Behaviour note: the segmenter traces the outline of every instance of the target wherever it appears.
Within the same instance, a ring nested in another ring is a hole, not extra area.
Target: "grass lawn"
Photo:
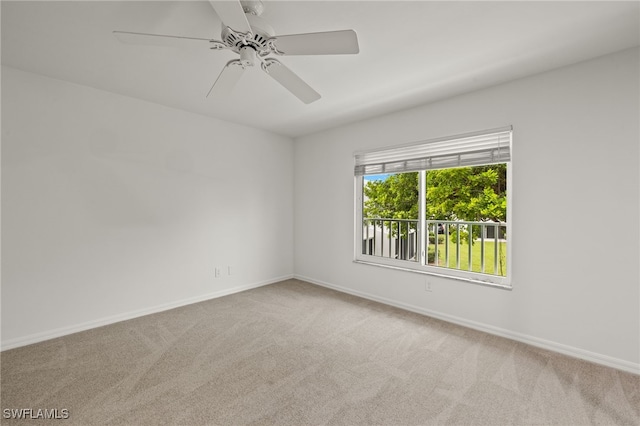
[[[495,241],[484,241],[485,268],[484,273],[498,275],[506,276],[506,242],[499,242],[498,251],[498,270],[494,273],[495,245]],[[444,243],[438,245],[438,266],[447,267],[457,269],[456,255],[457,245],[449,241],[449,254],[448,265],[445,261],[445,253],[446,249]],[[482,272],[481,257],[481,243],[478,239],[472,246],[472,263],[471,270],[475,272]],[[467,242],[461,242],[460,247],[460,270],[469,270],[469,248]]]

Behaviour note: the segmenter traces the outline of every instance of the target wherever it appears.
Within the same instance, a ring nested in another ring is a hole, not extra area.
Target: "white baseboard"
[[[254,283],[243,285],[206,294],[163,304],[148,308],[133,311],[115,315],[70,326],[58,328],[46,331],[4,341],[0,345],[2,351],[11,349],[79,332],[127,320],[172,309],[204,301],[221,297],[278,282],[293,278],[293,275],[287,275]]]
[[[340,286],[296,274],[293,278],[363,298],[445,321],[524,343],[537,347],[624,371],[640,375],[640,364],[593,352],[509,330],[450,315],[409,304]]]

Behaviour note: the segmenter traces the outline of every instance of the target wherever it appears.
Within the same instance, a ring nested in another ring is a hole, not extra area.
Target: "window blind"
[[[356,176],[376,174],[395,173],[415,171],[503,163],[511,160],[511,150],[512,128],[510,127],[429,140],[385,149],[355,153],[355,167],[354,171]]]

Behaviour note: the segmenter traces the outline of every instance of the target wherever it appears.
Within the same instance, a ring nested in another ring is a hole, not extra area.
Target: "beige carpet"
[[[564,356],[294,280],[288,281],[12,350],[1,353],[1,409],[48,409],[69,410],[69,420],[30,420],[30,424],[87,425],[120,424],[202,424],[355,425],[472,424],[501,425],[551,424],[572,425],[599,424],[640,424],[640,377]]]

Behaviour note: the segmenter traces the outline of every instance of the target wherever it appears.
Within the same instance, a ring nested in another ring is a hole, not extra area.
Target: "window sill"
[[[484,286],[506,290],[511,290],[514,288],[509,284],[499,284],[472,278],[462,277],[429,271],[424,269],[411,268],[394,265],[385,264],[358,259],[356,259],[352,262],[359,264],[374,266],[379,267],[426,275],[434,276],[461,281]]]

